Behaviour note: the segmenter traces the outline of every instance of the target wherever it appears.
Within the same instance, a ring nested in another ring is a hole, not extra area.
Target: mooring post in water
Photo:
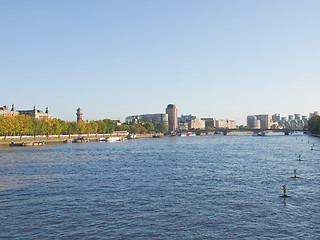
[[[296,178],[296,169],[294,169],[294,178]]]
[[[283,197],[287,197],[286,192],[286,185],[281,186],[283,187]]]
[[[301,161],[301,155],[299,155],[299,161]]]

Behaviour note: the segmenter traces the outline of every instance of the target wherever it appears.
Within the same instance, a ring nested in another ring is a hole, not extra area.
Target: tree
[[[130,126],[126,124],[121,124],[123,125],[117,125],[115,128],[116,131],[125,131],[130,132]]]
[[[62,126],[59,120],[57,119],[53,119],[49,122],[51,122],[51,126],[50,133],[56,135],[60,135],[62,131]]]
[[[150,132],[154,130],[154,128],[155,128],[153,123],[151,122],[146,122],[143,126],[145,127],[147,132]]]
[[[88,123],[87,132],[90,133],[97,133],[98,129],[98,123],[95,121],[90,121],[89,125]]]
[[[106,132],[109,133],[113,133],[115,129],[115,125],[114,121],[113,121],[109,119],[104,119],[103,121],[106,126]]]
[[[308,122],[308,127],[309,131],[313,134],[320,134],[320,116],[318,115],[311,117]]]
[[[155,128],[155,131],[158,133],[165,133],[169,130],[168,129],[166,125],[162,123],[158,123]]]

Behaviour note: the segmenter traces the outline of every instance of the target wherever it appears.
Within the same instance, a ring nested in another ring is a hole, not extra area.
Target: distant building
[[[179,131],[185,131],[189,130],[189,126],[188,123],[182,123],[182,122],[178,124]]]
[[[272,118],[267,114],[261,114],[257,115],[254,116],[256,116],[259,121],[260,119],[260,129],[270,129],[272,124]]]
[[[168,126],[168,114],[142,114],[144,115],[140,115],[128,116],[125,121],[126,121],[127,124],[131,124],[135,123],[136,124],[144,122],[151,122],[155,125],[159,124],[157,123],[162,123]]]
[[[228,128],[228,121],[226,120],[216,120],[216,127],[219,128]]]
[[[228,122],[228,128],[231,129],[237,129],[236,121],[234,120],[227,120]]]
[[[301,114],[294,114],[294,120],[298,120],[297,121],[301,120]]]
[[[37,119],[51,119],[52,117],[51,113],[49,112],[49,108],[47,107],[45,112],[36,109],[36,106],[34,106],[33,110],[18,110],[19,114],[23,115],[27,115],[33,117]]]
[[[13,104],[11,109],[11,111],[7,105],[6,105],[2,107],[0,107],[0,117],[1,115],[4,116],[15,116],[20,114],[18,113],[20,112],[16,111],[15,105]]]
[[[213,118],[201,118],[201,121],[202,119],[205,123],[205,128],[210,127],[214,127],[212,128],[216,127],[216,120]]]
[[[165,110],[166,110],[166,114],[168,114],[168,130],[171,132],[177,131],[178,129],[178,110],[174,104],[169,104]]]
[[[205,129],[205,121],[200,119],[200,118],[196,119],[187,119],[188,126],[188,130],[195,129]]]
[[[309,118],[313,117],[314,116],[319,115],[319,112],[317,111],[314,112],[309,114]]]
[[[248,116],[247,117],[247,127],[250,129],[260,129],[260,120],[254,115],[250,115]]]
[[[216,120],[216,128],[224,128],[235,129],[237,128],[236,123],[236,121],[234,120]]]
[[[79,107],[77,110],[76,114],[77,118],[77,122],[82,122],[83,121],[82,117],[83,113],[81,108]]]
[[[37,119],[48,118],[46,119],[51,119],[52,117],[51,113],[49,112],[49,108],[47,107],[45,112],[36,109],[36,106],[34,106],[33,110],[16,110],[16,108],[14,104],[13,104],[11,109],[10,111],[8,106],[6,106],[0,107],[0,115],[7,116],[15,116],[20,114],[21,115],[27,115],[33,117]]]
[[[276,114],[272,115],[272,121],[275,122],[280,122],[280,114]]]

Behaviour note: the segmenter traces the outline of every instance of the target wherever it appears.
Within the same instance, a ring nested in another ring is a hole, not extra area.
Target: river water
[[[14,148],[0,148],[0,238],[17,239],[272,239],[320,239],[320,139],[301,134],[287,136],[279,134],[272,134],[261,137],[243,134],[235,134],[230,136],[212,135],[189,137],[169,137],[158,139],[148,138],[116,143],[94,142],[78,144],[55,144],[36,147]],[[283,198],[282,184],[286,186],[288,198]],[[293,178],[295,168],[297,172],[297,178]],[[300,153],[302,161],[298,161]],[[314,143],[314,150],[310,149]]]

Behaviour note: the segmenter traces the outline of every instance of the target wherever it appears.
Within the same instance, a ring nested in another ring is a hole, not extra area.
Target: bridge
[[[223,135],[227,135],[232,132],[251,132],[254,134],[260,135],[264,135],[267,132],[281,132],[285,134],[286,135],[292,134],[295,132],[307,132],[307,130],[288,129],[237,129],[219,128],[214,128],[216,129],[208,130],[200,130],[202,129],[189,130],[186,132],[195,132],[195,133],[200,135],[201,134],[212,132],[217,133],[222,133]]]

